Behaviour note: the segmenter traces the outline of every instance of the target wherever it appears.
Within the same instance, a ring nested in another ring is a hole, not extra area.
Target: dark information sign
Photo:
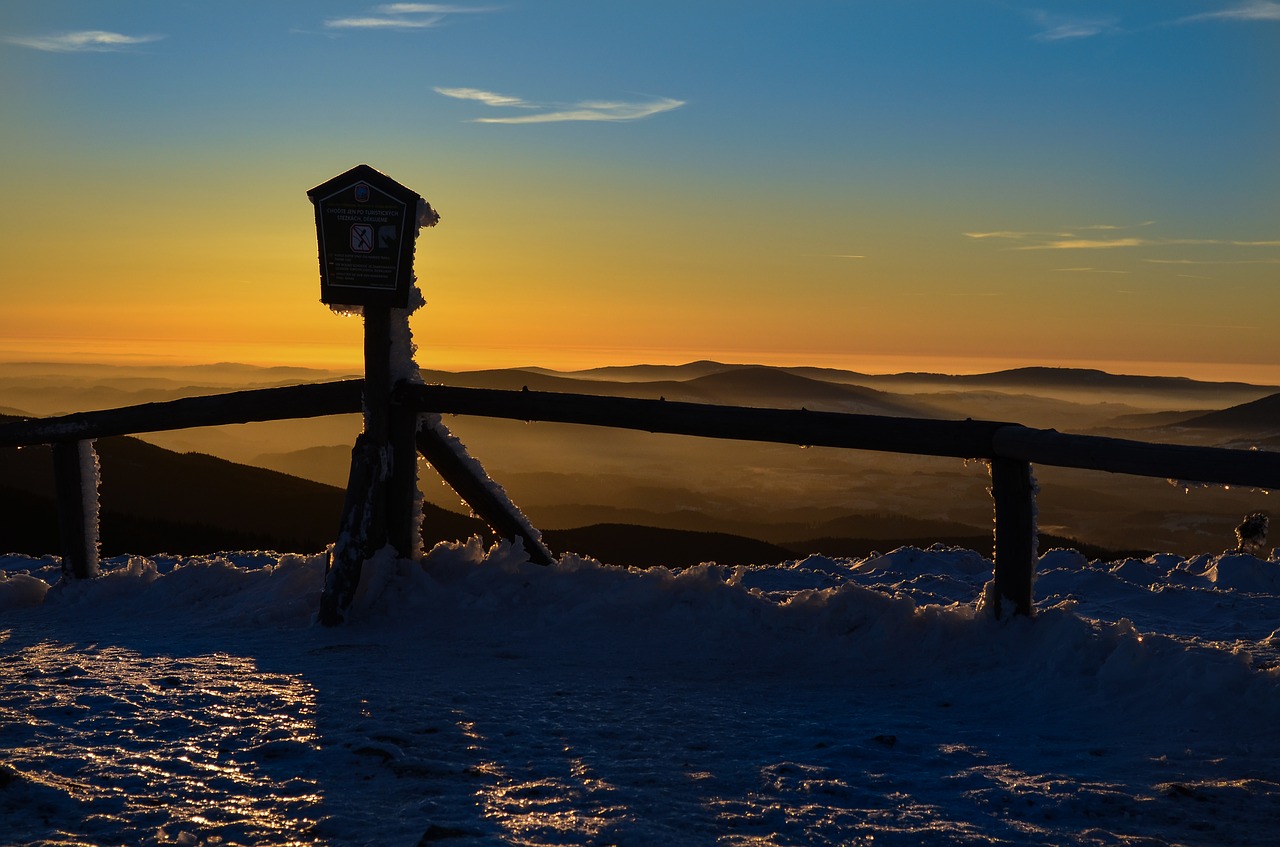
[[[307,194],[314,206],[318,240],[322,303],[338,305],[364,305],[406,308],[413,279],[413,264],[419,195],[369,166],[362,164],[310,190]]]

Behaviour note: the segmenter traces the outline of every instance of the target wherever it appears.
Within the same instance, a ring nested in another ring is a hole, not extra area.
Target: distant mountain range
[[[841,369],[813,367],[789,367],[731,364],[702,360],[682,365],[664,366],[644,365],[609,367],[563,372],[534,368],[524,370],[549,376],[624,382],[667,380],[681,382],[738,371],[776,370],[818,381],[872,386],[879,383],[936,385],[947,384],[957,387],[1036,389],[1072,389],[1095,392],[1099,391],[1185,394],[1189,393],[1220,394],[1224,392],[1263,393],[1280,387],[1228,381],[1206,381],[1180,377],[1125,375],[1087,368],[1030,366],[985,373],[956,375],[927,372],[907,372],[892,374],[871,374]]]
[[[453,385],[511,390],[527,388],[531,390],[640,398],[731,405],[795,407],[806,406],[811,409],[900,416],[923,417],[935,415],[937,410],[924,403],[919,403],[871,388],[814,379],[776,368],[757,366],[720,366],[720,370],[689,376],[683,379],[645,380],[627,378],[611,381],[550,374],[539,370],[507,370],[473,371],[459,374],[429,370],[423,374],[425,381]],[[685,371],[672,370],[672,376]]]

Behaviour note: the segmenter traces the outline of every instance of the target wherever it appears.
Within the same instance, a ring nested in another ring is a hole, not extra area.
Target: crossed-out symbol
[[[350,246],[352,250],[356,252],[367,253],[372,251],[374,247],[374,231],[372,226],[365,224],[352,224],[350,232]]]

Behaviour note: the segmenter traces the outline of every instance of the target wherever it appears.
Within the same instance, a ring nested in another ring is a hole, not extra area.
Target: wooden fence
[[[995,421],[921,419],[815,411],[753,408],[560,393],[482,389],[401,383],[393,391],[389,403],[403,412],[466,415],[601,426],[671,434],[984,460],[990,465],[995,515],[994,564],[995,614],[1006,601],[1017,614],[1032,614],[1032,585],[1036,560],[1034,463],[1163,478],[1280,490],[1280,453],[1174,445],[1070,434]],[[64,570],[72,577],[96,573],[96,561],[66,563],[67,557],[77,557],[74,525],[84,526],[84,502],[79,443],[102,437],[247,422],[305,418],[362,411],[362,379],[245,391],[0,424],[0,447],[54,444],[59,516],[63,530]],[[550,562],[550,553],[528,529],[441,438],[423,429],[416,446],[472,509],[503,537],[522,538],[535,561]]]

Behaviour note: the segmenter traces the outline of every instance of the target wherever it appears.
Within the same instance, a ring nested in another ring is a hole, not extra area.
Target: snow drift
[[[58,560],[9,557],[0,566],[0,657],[8,670],[0,684],[0,809],[21,843],[69,843],[529,844],[973,844],[1269,843],[1280,808],[1280,562],[1241,554],[1091,563],[1074,551],[1050,550],[1039,561],[1037,618],[996,621],[976,609],[992,564],[970,550],[906,548],[856,561],[816,557],[775,565],[632,570],[567,555],[550,569],[531,564],[520,546],[472,541],[436,547],[419,563],[382,554],[368,563],[347,625],[333,631],[314,625],[325,557],[255,552],[200,558],[136,557],[105,561],[101,579],[58,585]]]

